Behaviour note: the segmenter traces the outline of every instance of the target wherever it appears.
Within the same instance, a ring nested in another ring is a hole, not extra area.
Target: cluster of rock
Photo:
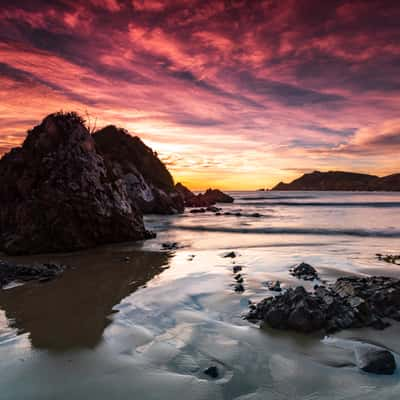
[[[242,275],[239,271],[243,270],[241,266],[235,266],[233,267],[234,279],[236,282],[234,285],[234,291],[240,293],[244,292],[245,290],[243,283],[244,283],[244,279]]]
[[[182,197],[184,201],[184,205],[187,207],[204,207],[206,208],[214,205],[218,203],[233,203],[234,199],[230,196],[217,189],[207,189],[205,193],[200,193],[196,195],[181,183],[176,183],[175,188]]]
[[[220,212],[222,209],[215,206],[209,206],[206,208],[203,207],[199,208],[194,208],[190,210],[190,213],[196,214],[201,213],[211,212],[216,213],[220,213]]]
[[[273,328],[309,332],[321,330],[332,332],[344,329],[365,327],[370,326],[380,330],[390,325],[382,319],[389,318],[400,321],[400,280],[386,277],[371,277],[367,278],[351,277],[339,278],[331,287],[316,286],[314,292],[307,292],[302,286],[287,289],[283,294],[267,298],[252,307],[246,317],[249,321],[261,321]]]
[[[63,265],[57,264],[51,264],[47,263],[45,264],[23,265],[10,262],[2,261],[0,259],[0,288],[4,287],[12,282],[26,282],[34,280],[45,281],[53,279],[60,275],[67,268]]]
[[[390,254],[386,255],[383,255],[379,253],[375,255],[377,256],[377,258],[382,261],[393,264],[400,265],[400,255],[394,255]]]
[[[196,214],[208,213],[207,212],[213,213],[217,216],[228,216],[243,217],[258,218],[262,217],[262,214],[258,213],[244,214],[242,212],[238,211],[230,211],[222,212],[222,209],[215,206],[209,206],[205,208],[204,207],[198,208],[192,208],[189,213]]]

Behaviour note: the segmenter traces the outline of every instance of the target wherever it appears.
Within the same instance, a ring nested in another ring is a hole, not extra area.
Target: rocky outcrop
[[[396,174],[384,177],[380,177],[373,175],[336,171],[322,172],[317,171],[303,175],[290,183],[285,183],[281,182],[271,190],[288,191],[292,190],[307,191],[400,191],[400,174]]]
[[[185,206],[188,204],[192,203],[197,196],[189,189],[184,185],[182,183],[178,182],[175,186],[176,191],[179,193],[184,202]]]
[[[112,175],[82,119],[75,113],[58,113],[47,116],[41,124],[30,130],[22,146],[11,150],[0,161],[0,248],[8,253],[14,254],[65,251],[80,249],[106,243],[145,239],[152,235],[145,229],[140,209],[130,200],[125,183],[118,175]]]
[[[12,282],[26,282],[34,280],[42,281],[47,281],[53,279],[58,276],[64,271],[66,267],[62,265],[58,264],[41,264],[27,265],[17,264],[0,260],[0,288],[5,286]]]
[[[318,286],[312,293],[308,292],[301,286],[294,289],[290,288],[281,295],[264,299],[254,307],[247,315],[247,319],[254,321],[262,321],[273,328],[293,330],[304,332],[323,330],[330,332],[350,328],[356,328],[370,326],[377,329],[383,329],[390,325],[382,319],[387,318],[400,320],[400,280],[386,277],[372,277],[368,278],[344,277],[337,280],[335,284],[330,287]]]
[[[314,267],[306,263],[302,262],[290,270],[290,274],[293,276],[297,277],[299,279],[311,281],[317,279],[319,279],[318,274]]]
[[[205,193],[202,196],[208,201],[213,204],[218,203],[233,203],[234,199],[230,196],[223,192],[217,189],[207,189]]]
[[[233,203],[234,199],[230,196],[217,189],[207,189],[205,193],[200,193],[196,195],[181,183],[177,183],[175,187],[176,189],[183,199],[186,207],[209,207],[217,203]]]
[[[127,133],[124,129],[120,129],[114,126],[108,126],[96,132],[93,136],[96,146],[96,148],[103,158],[109,175],[114,180],[120,181],[124,185],[131,206],[138,206],[143,213],[168,214],[181,213],[184,209],[184,203],[182,198],[174,186],[173,178],[165,166],[158,158],[156,153],[142,142],[139,137],[133,137]]]

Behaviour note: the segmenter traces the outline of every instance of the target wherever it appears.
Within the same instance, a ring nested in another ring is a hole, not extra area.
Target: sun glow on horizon
[[[50,5],[40,0],[8,3],[0,9],[0,154],[21,143],[29,130],[48,114],[62,110],[88,114],[98,128],[108,124],[117,125],[140,137],[158,153],[175,177],[195,189],[217,186],[226,189],[249,189],[271,187],[281,181],[289,181],[305,172],[316,170],[341,170],[384,175],[399,172],[400,122],[398,114],[400,90],[397,60],[400,48],[395,28],[399,15],[397,7],[388,2],[316,2],[310,14],[302,2],[280,1],[274,7],[271,2],[179,1],[149,1],[139,6],[121,0],[88,2],[79,0],[67,3],[56,0]]]

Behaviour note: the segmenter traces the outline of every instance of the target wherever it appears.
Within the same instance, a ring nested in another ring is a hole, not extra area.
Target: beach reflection
[[[32,345],[37,348],[60,350],[67,350],[73,348],[93,348],[101,341],[103,332],[111,321],[110,316],[113,312],[113,307],[124,298],[135,291],[161,272],[167,267],[169,257],[166,253],[146,252],[113,252],[106,249],[99,249],[91,251],[64,256],[50,256],[52,261],[61,262],[71,266],[61,278],[42,284],[38,283],[26,285],[7,290],[0,291],[0,307],[4,310],[11,327],[17,329],[18,333],[28,333]],[[41,256],[40,261],[46,260],[46,256]]]

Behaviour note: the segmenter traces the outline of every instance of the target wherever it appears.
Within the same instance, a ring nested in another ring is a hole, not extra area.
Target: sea
[[[11,285],[0,292],[0,400],[139,399],[219,399],[255,400],[308,399],[398,399],[400,395],[400,324],[392,320],[390,327],[382,331],[367,328],[347,330],[328,336],[322,333],[305,334],[275,330],[243,319],[250,303],[276,294],[268,289],[267,282],[279,280],[283,289],[303,285],[310,290],[312,283],[302,282],[290,275],[289,269],[302,261],[311,264],[328,284],[343,276],[363,276],[382,275],[400,278],[400,266],[378,259],[377,254],[400,254],[400,193],[372,192],[321,192],[229,191],[235,200],[233,204],[218,204],[219,212],[191,213],[189,208],[184,214],[168,216],[150,215],[145,217],[146,226],[157,233],[157,238],[143,242],[116,244],[73,253],[1,258],[21,262],[59,262],[71,266],[60,278],[49,282]],[[353,348],[361,342],[378,345],[393,351],[399,368],[394,375],[384,376],[364,373],[357,366]],[[235,292],[234,266],[242,266],[244,292]],[[212,365],[218,368],[218,376],[213,378],[203,372]],[[234,251],[236,258],[224,257]]]

